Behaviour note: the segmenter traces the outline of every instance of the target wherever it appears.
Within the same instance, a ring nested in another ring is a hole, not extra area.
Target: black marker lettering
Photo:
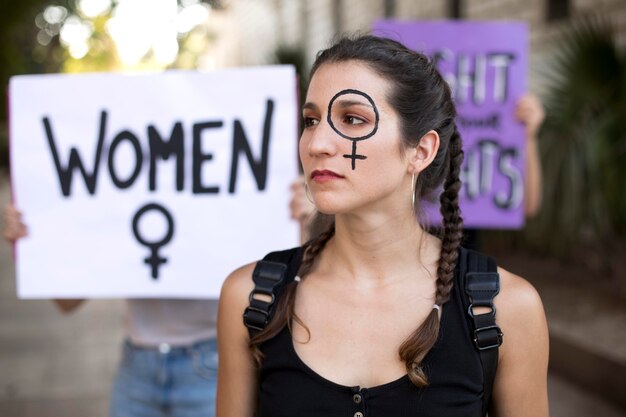
[[[457,69],[455,87],[456,93],[455,97],[459,103],[465,103],[470,97],[471,90],[471,98],[473,103],[479,105],[485,102],[486,94],[486,79],[487,61],[485,57],[481,55],[477,55],[472,58],[471,56],[460,54],[457,59]],[[473,61],[473,69],[470,68]]]
[[[520,156],[516,148],[504,148],[493,139],[482,139],[477,142],[475,146],[467,151],[463,167],[461,169],[461,177],[464,187],[465,197],[471,201],[479,197],[490,196],[496,207],[505,210],[516,209],[521,204],[523,197],[523,175],[515,163]],[[510,185],[505,189],[494,189],[494,181],[496,174],[506,179]]]
[[[494,174],[494,157],[495,153],[498,148],[498,143],[494,140],[485,139],[480,141],[478,145],[480,152],[481,165],[480,182],[480,193],[486,193],[490,191],[492,187]]]
[[[486,59],[483,55],[479,55],[475,57],[474,68],[474,75],[475,73],[474,81],[472,99],[473,103],[477,105],[484,103],[486,96]]]
[[[467,101],[468,97],[468,89],[473,87],[476,77],[475,73],[470,71],[469,58],[465,55],[460,55],[457,59],[456,63],[457,67],[456,74],[456,98],[458,103],[463,103]]]
[[[443,61],[454,61],[454,54],[449,48],[445,48],[441,50],[434,52],[432,57],[433,63],[441,72],[440,63]],[[443,73],[442,71],[442,75],[448,84],[452,92],[453,97],[454,96],[457,88],[456,78],[454,74],[450,73]]]
[[[79,171],[90,195],[95,194],[101,159],[105,158],[112,184],[119,189],[126,189],[132,186],[140,175],[146,159],[150,161],[146,178],[148,191],[157,191],[157,166],[164,161],[175,159],[176,190],[181,191],[185,188],[186,162],[189,144],[185,143],[184,126],[179,120],[173,124],[168,137],[152,125],[147,125],[147,142],[142,142],[140,136],[128,129],[119,131],[113,138],[109,147],[105,143],[105,134],[107,130],[108,113],[104,109],[101,113],[94,163],[92,172],[85,168],[85,163],[77,148],[70,147],[68,162],[64,167],[59,156],[60,149],[54,136],[51,118],[42,116],[42,122],[51,152],[62,195],[68,197],[72,192],[72,182],[75,171]],[[264,116],[260,149],[254,153],[242,120],[234,119],[233,126],[232,150],[228,191],[235,194],[241,159],[245,158],[255,180],[258,190],[263,191],[267,187],[270,152],[269,153],[275,101],[267,98]],[[219,185],[208,185],[202,182],[203,164],[214,159],[214,154],[203,149],[203,139],[209,129],[220,129],[225,125],[222,120],[197,122],[191,126],[191,182],[192,194],[217,194],[221,190]],[[125,155],[120,149],[124,143],[131,145],[130,158],[124,158],[124,164],[121,163],[120,154]],[[131,159],[130,164],[125,162]]]
[[[465,129],[469,129],[473,128],[480,129],[489,129],[500,130],[500,113],[493,113],[484,117],[466,117],[462,115],[458,115],[456,120],[457,124]]]
[[[101,154],[103,146],[107,117],[107,113],[104,109],[101,113],[98,140],[94,162],[93,172],[88,175],[76,148],[71,148],[67,167],[62,167],[57,149],[55,143],[51,125],[48,117],[43,117],[43,122],[46,134],[53,158],[56,170],[59,180],[63,196],[68,197],[71,193],[72,174],[76,168],[80,171],[85,182],[86,187],[91,195],[95,194]]]
[[[271,126],[274,104],[273,100],[270,99],[266,101],[266,111],[262,135],[262,146],[260,158],[256,160],[253,155],[242,125],[239,120],[235,120],[234,128],[233,149],[231,163],[231,168],[229,186],[229,194],[235,192],[237,178],[239,157],[241,153],[244,153],[257,183],[258,190],[265,190],[266,185],[270,138],[271,136]]]
[[[494,68],[495,72],[494,77],[494,100],[499,103],[505,102],[508,96],[509,70],[511,62],[516,58],[512,53],[490,53],[487,58],[489,62]]]
[[[139,175],[143,164],[143,157],[140,143],[137,137],[132,132],[125,130],[116,135],[111,144],[108,155],[108,167],[111,178],[115,186],[121,189],[124,189],[130,187]],[[124,141],[128,141],[133,147],[135,154],[135,164],[134,171],[127,180],[120,180],[114,165],[114,156],[118,146]]]
[[[176,159],[176,188],[178,192],[184,189],[184,139],[183,130],[181,122],[177,122],[172,129],[169,140],[165,141],[153,125],[148,126],[148,133],[150,153],[149,186],[150,191],[156,190],[156,165],[157,157],[167,161],[172,154]]]
[[[510,191],[507,193],[500,191],[494,195],[494,202],[497,207],[507,210],[519,207],[523,198],[523,179],[521,173],[512,163],[518,158],[517,150],[513,148],[508,149],[504,149],[500,154],[498,165],[500,173],[509,180],[510,186]]]
[[[453,72],[441,73],[450,87],[457,104],[462,104],[471,99],[474,104],[479,105],[485,102],[487,94],[487,77],[488,69],[493,68],[493,100],[497,103],[503,103],[508,99],[510,76],[509,71],[512,63],[515,59],[515,54],[504,52],[493,52],[485,54],[468,55],[460,53],[455,57],[454,53],[447,48],[433,52],[432,61],[441,71],[440,64],[445,61],[451,62],[454,66]]]
[[[466,197],[470,200],[476,199],[480,193],[480,155],[476,152],[470,152],[472,151],[466,153],[465,162],[461,169],[460,175],[462,183],[466,188]]]
[[[219,192],[219,186],[204,186],[201,182],[201,171],[202,165],[205,161],[209,161],[213,159],[213,155],[210,153],[203,154],[201,146],[202,132],[207,129],[221,128],[223,125],[223,121],[217,121],[211,122],[198,123],[193,125],[193,155],[192,166],[193,180],[192,193],[197,194],[206,193],[211,194],[215,194]]]

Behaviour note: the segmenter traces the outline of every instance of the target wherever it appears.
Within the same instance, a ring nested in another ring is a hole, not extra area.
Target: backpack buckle
[[[249,328],[258,331],[262,331],[268,323],[270,315],[268,311],[258,308],[252,306],[248,306],[245,311],[243,317],[244,324]]]
[[[502,345],[503,341],[503,334],[499,326],[495,325],[488,326],[475,329],[474,334],[474,338],[473,340],[478,350],[482,351],[497,348]]]

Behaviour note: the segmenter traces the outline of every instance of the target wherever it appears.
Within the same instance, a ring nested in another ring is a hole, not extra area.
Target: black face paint
[[[327,116],[327,121],[333,130],[339,135],[344,138],[352,141],[352,153],[350,154],[343,155],[344,158],[352,159],[351,165],[353,170],[355,170],[356,162],[357,159],[366,159],[366,155],[360,155],[356,153],[356,145],[358,141],[365,140],[373,136],[377,132],[379,120],[379,114],[376,106],[372,98],[367,94],[358,90],[350,89],[346,89],[337,93],[329,102]],[[366,134],[358,136],[350,136],[340,131],[335,125],[332,119],[332,107],[338,97],[349,94],[355,94],[363,97],[370,103],[375,115],[374,128]]]

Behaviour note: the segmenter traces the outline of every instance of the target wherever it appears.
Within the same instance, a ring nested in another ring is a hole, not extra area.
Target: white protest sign
[[[289,65],[216,71],[208,73],[180,71],[138,75],[102,74],[16,76],[10,81],[10,156],[14,204],[23,212],[29,235],[16,243],[17,295],[22,298],[109,297],[217,298],[223,279],[236,267],[261,258],[266,252],[295,246],[298,242],[297,225],[289,219],[289,185],[297,176],[297,109],[295,72]]]

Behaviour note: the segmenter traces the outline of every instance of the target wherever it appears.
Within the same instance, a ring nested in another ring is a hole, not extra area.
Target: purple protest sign
[[[458,113],[457,126],[464,142],[465,160],[462,172],[463,188],[461,194],[461,208],[466,226],[477,228],[521,228],[525,222],[523,205],[525,148],[524,126],[514,118],[516,102],[526,91],[526,79],[528,48],[528,33],[526,24],[517,22],[410,21],[385,21],[376,22],[373,28],[376,35],[398,40],[408,47],[431,56],[452,89]]]

